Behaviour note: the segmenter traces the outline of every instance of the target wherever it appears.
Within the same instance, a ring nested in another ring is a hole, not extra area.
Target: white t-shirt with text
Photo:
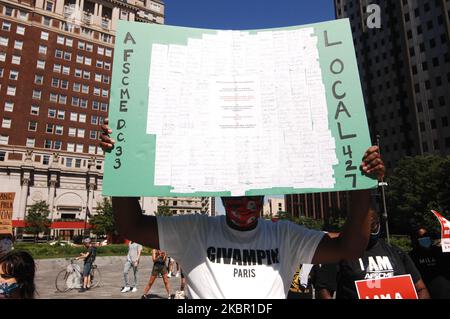
[[[182,268],[187,280],[187,293],[191,298],[212,299],[282,299],[286,298],[293,276],[298,265],[311,263],[317,247],[323,236],[323,232],[308,229],[290,222],[284,221],[273,222],[259,218],[257,227],[250,231],[238,231],[231,228],[227,225],[225,216],[210,217],[203,215],[185,215],[173,217],[157,217],[160,249],[166,252],[177,260]]]

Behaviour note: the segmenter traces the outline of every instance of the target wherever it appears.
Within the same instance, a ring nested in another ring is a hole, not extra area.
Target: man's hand
[[[361,165],[361,169],[365,174],[372,175],[372,174],[376,175],[378,180],[381,181],[384,177],[385,173],[385,169],[384,162],[382,161],[378,146],[371,146],[366,152],[363,157]]]
[[[108,151],[112,149],[115,143],[115,141],[108,135],[112,133],[112,131],[108,125],[108,119],[106,118],[103,123],[101,127],[103,133],[101,135],[101,141],[100,145],[104,152]]]

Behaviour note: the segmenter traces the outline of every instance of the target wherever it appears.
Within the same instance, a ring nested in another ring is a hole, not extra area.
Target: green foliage
[[[48,218],[49,213],[50,213],[48,205],[45,201],[39,201],[32,205],[28,210],[28,212],[25,218],[26,225],[25,230],[26,233],[30,233],[35,235],[35,241],[39,233],[48,233],[51,223],[52,222]]]
[[[386,195],[389,218],[389,222],[393,232],[406,234],[410,232],[412,227],[419,225],[423,225],[433,232],[440,232],[440,226],[436,218],[430,211],[432,209],[437,211],[444,215],[449,214],[450,210],[450,157],[428,156],[407,157],[400,161],[394,170],[392,175],[387,178],[388,186]]]
[[[280,211],[279,213],[278,211],[278,218],[281,220],[288,220],[299,225],[302,225],[310,229],[312,229],[321,230],[323,226],[323,222],[321,220],[317,220],[309,217],[301,216],[299,218],[291,216],[291,215],[284,211]]]
[[[157,209],[156,216],[172,216],[173,214],[168,206],[158,206]]]
[[[92,232],[98,236],[111,235],[118,235],[113,214],[112,205],[110,198],[104,198],[102,203],[97,203],[97,215],[93,216],[89,219],[89,222],[92,226]]]
[[[396,235],[392,235],[390,238],[390,244],[396,246],[406,252],[408,252],[412,250],[412,246],[410,238],[407,236]]]

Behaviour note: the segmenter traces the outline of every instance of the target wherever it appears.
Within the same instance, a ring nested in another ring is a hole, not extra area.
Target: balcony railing
[[[84,12],[82,18],[82,22],[87,24],[91,24],[92,22],[92,15],[93,14],[89,13]]]
[[[66,18],[73,14],[73,13],[75,9],[75,7],[73,6],[65,5],[64,8],[64,15]]]
[[[109,29],[110,27],[110,19],[104,18],[102,18],[101,25],[101,27],[105,29]]]

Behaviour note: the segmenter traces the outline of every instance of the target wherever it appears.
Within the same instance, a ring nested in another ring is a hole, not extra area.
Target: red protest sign
[[[418,299],[414,284],[410,275],[404,275],[387,278],[364,280],[359,281],[355,281],[356,287],[358,293],[359,299]]]
[[[441,225],[441,243],[442,251],[445,252],[450,252],[450,222],[436,211],[432,210],[432,212],[438,219]]]

